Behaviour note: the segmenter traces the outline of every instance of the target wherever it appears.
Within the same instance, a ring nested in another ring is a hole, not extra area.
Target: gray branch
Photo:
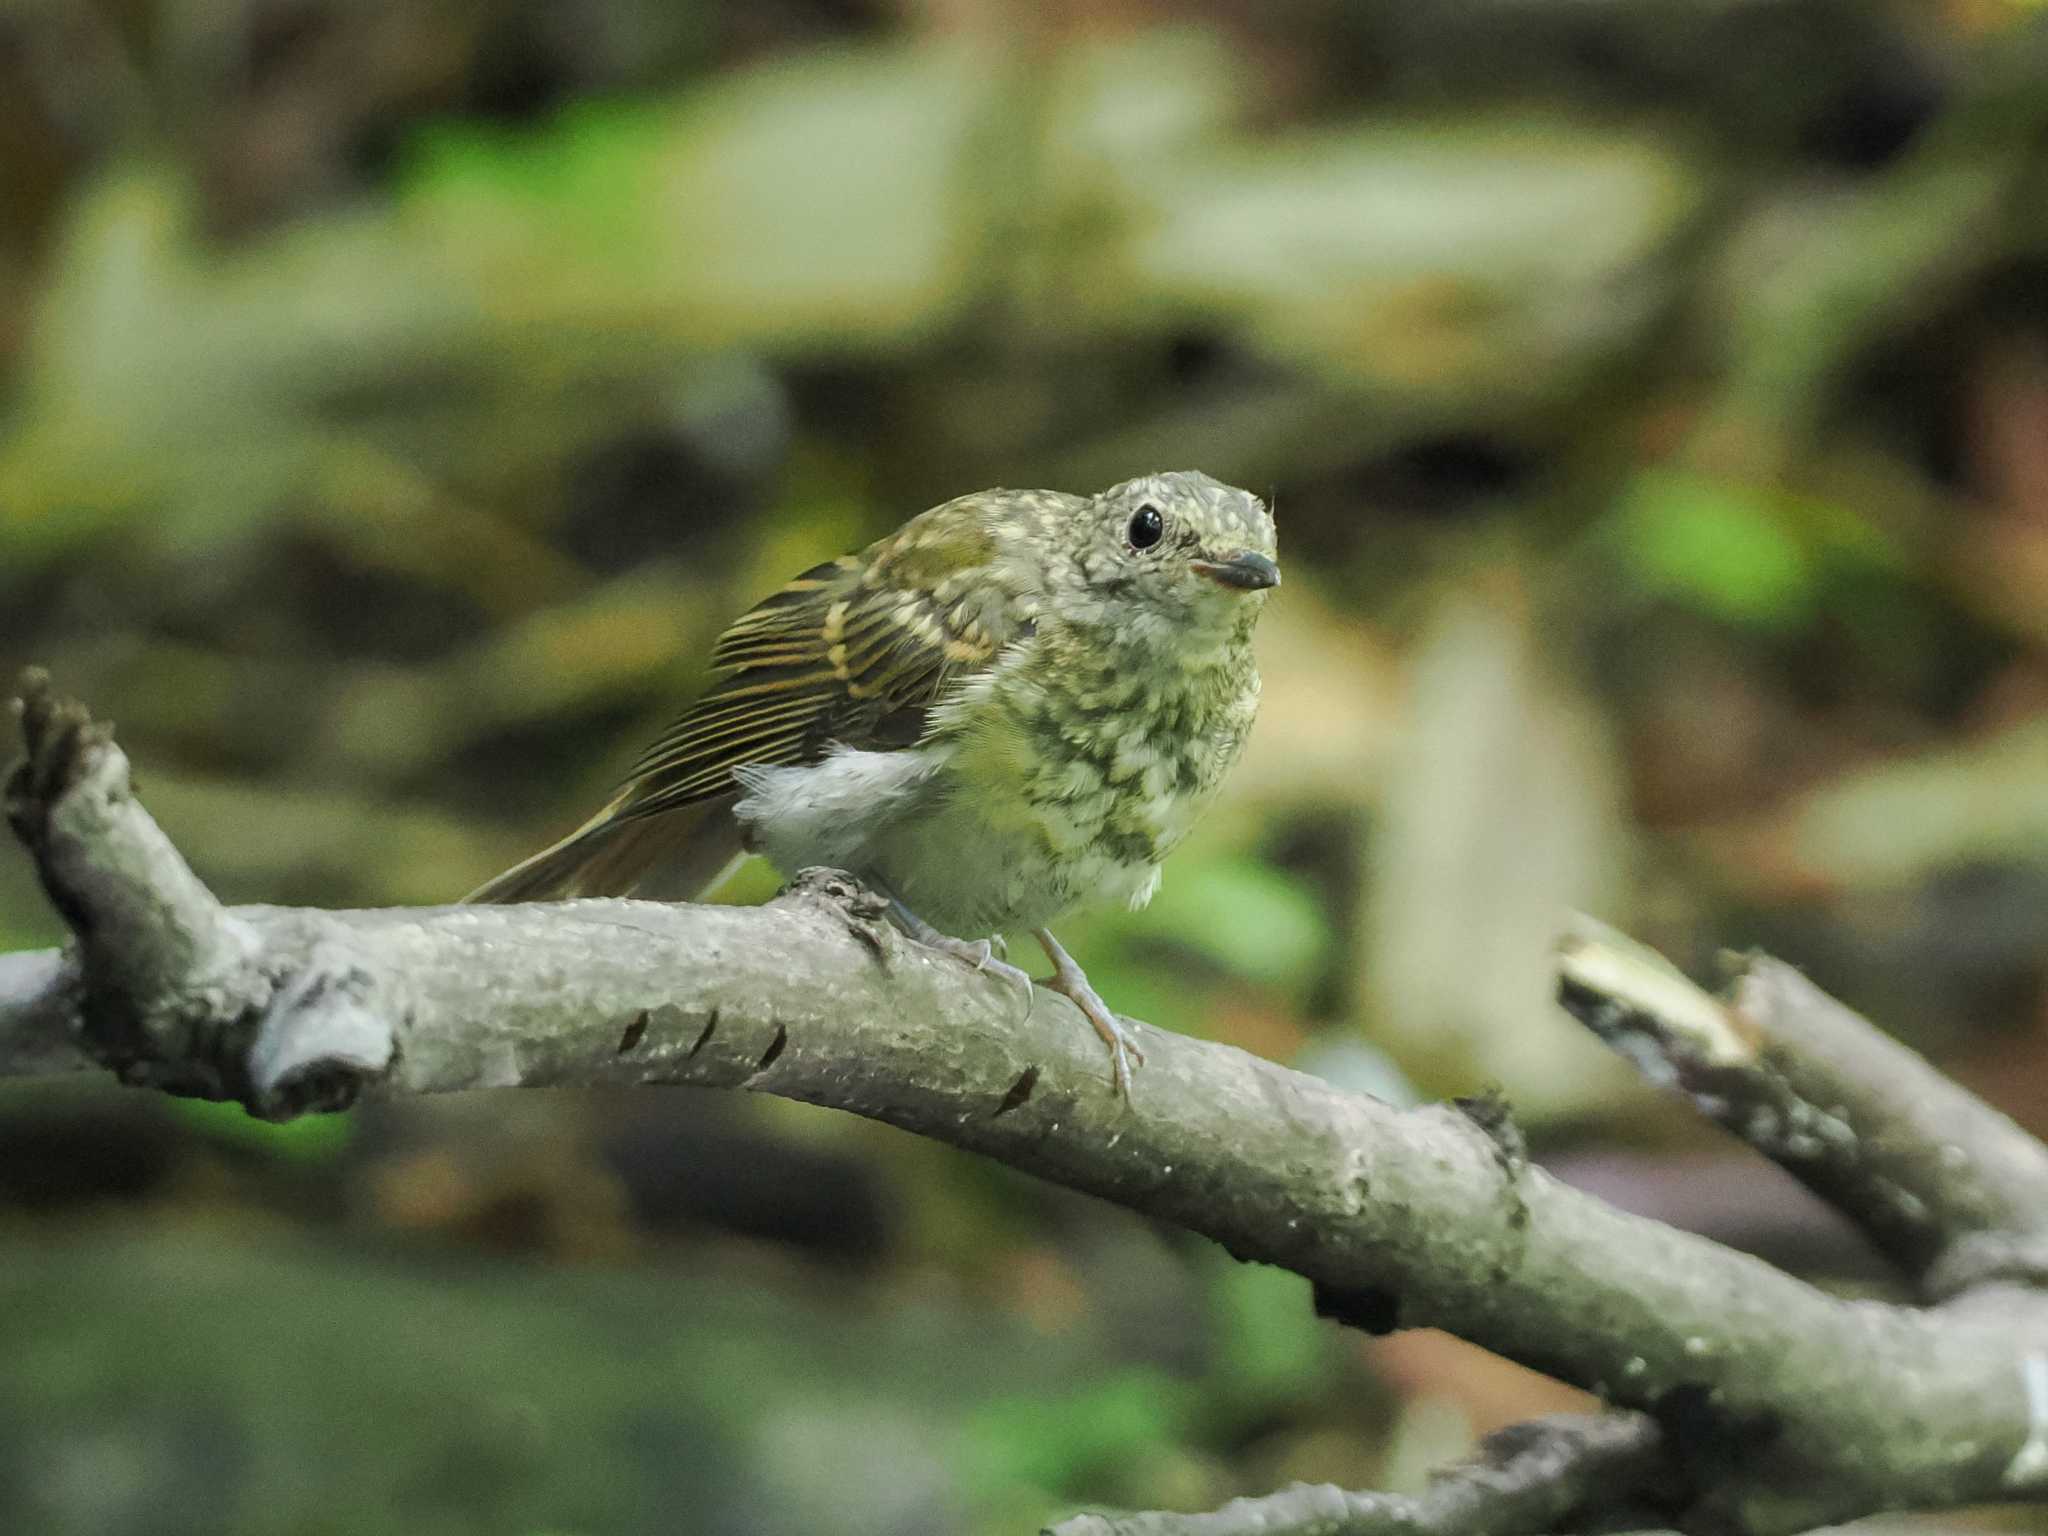
[[[694,1084],[759,1091],[856,1112],[984,1155],[1210,1236],[1241,1258],[1292,1268],[1386,1326],[1437,1326],[1653,1417],[1676,1459],[1687,1524],[1733,1523],[1764,1536],[1889,1508],[2048,1497],[2048,1302],[2026,1284],[1985,1287],[1933,1311],[1842,1300],[1717,1244],[1618,1211],[1526,1165],[1498,1119],[1439,1105],[1403,1111],[1229,1048],[1134,1024],[1148,1058],[1129,1104],[1111,1093],[1105,1054],[1075,1009],[1041,990],[1028,1010],[1013,987],[900,939],[845,877],[813,870],[768,907],[741,909],[605,900],[513,907],[354,911],[219,906],[129,793],[126,761],[105,735],[33,688],[23,717],[29,756],[8,781],[8,812],[76,939],[69,950],[0,962],[0,1074],[109,1066],[131,1082],[238,1100],[268,1116],[345,1104],[361,1093],[419,1093],[544,1084]]]
[[[1051,1528],[1044,1536],[1309,1536],[1534,1536],[1572,1526],[1590,1512],[1608,1513],[1668,1491],[1671,1475],[1658,1426],[1641,1414],[1560,1415],[1512,1426],[1488,1437],[1472,1460],[1438,1474],[1426,1490],[1413,1496],[1351,1492],[1328,1485],[1297,1484],[1270,1496],[1239,1499],[1213,1512],[1184,1515],[1156,1511],[1123,1515],[1082,1514]]]
[[[1697,988],[1654,952],[1583,918],[1560,946],[1561,998],[1576,1016],[1655,1080],[1682,1091],[1704,1113],[1781,1165],[1853,1220],[1934,1300],[1957,1295],[1974,1285],[2014,1281],[2038,1286],[2048,1275],[2048,1147],[1782,963],[1761,954],[1742,959],[1726,1000]]]

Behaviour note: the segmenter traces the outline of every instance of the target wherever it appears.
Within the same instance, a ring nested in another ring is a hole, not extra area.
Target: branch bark
[[[1293,1268],[1336,1297],[1371,1297],[1386,1326],[1437,1326],[1647,1414],[1659,1424],[1691,1497],[1685,1523],[1779,1533],[1882,1509],[2048,1496],[2048,1302],[2028,1284],[1983,1285],[1941,1309],[1898,1307],[1833,1298],[1755,1259],[1612,1208],[1529,1167],[1496,1122],[1441,1105],[1402,1111],[1228,1048],[1135,1024],[1149,1061],[1128,1104],[1113,1094],[1095,1036],[1067,1002],[1040,991],[1027,1013],[1014,988],[899,939],[846,877],[814,870],[768,907],[739,909],[607,900],[527,906],[336,912],[218,905],[129,792],[126,761],[105,734],[33,689],[23,715],[29,756],[8,781],[8,810],[76,941],[66,953],[8,957],[0,972],[0,1074],[107,1065],[132,1082],[240,1101],[273,1116],[345,1104],[358,1095],[546,1084],[697,1084],[765,1092],[851,1111],[942,1140],[1211,1236],[1241,1258]]]
[[[1471,1461],[1440,1473],[1422,1493],[1410,1496],[1351,1492],[1328,1485],[1299,1484],[1267,1497],[1238,1499],[1214,1512],[1188,1515],[1154,1512],[1123,1515],[1082,1514],[1051,1528],[1043,1536],[1271,1536],[1280,1532],[1332,1536],[1525,1536],[1572,1527],[1590,1514],[1625,1509],[1634,1498],[1649,1500],[1668,1490],[1671,1474],[1659,1428],[1642,1414],[1560,1415],[1513,1426],[1489,1436]]]
[[[1699,1110],[1789,1170],[1858,1225],[1932,1300],[1953,1297],[1975,1286],[2011,1281],[2036,1286],[2048,1280],[2048,1147],[1780,961],[1758,954],[1739,960],[1727,997],[1716,998],[1693,985],[1661,957],[1597,923],[1581,918],[1560,944],[1561,999],[1578,1018],[1657,1081],[1685,1093]]]

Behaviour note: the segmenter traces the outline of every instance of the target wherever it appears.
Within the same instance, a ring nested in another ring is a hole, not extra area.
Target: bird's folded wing
[[[956,537],[935,551],[929,534],[919,543],[912,525],[893,541],[810,569],[735,621],[716,644],[711,663],[725,674],[641,757],[613,814],[637,819],[732,791],[740,765],[793,765],[817,761],[834,742],[869,750],[901,749],[921,739],[927,713],[949,688],[982,672],[1025,627],[1016,605],[980,594],[970,602],[953,597],[994,549],[987,539]]]

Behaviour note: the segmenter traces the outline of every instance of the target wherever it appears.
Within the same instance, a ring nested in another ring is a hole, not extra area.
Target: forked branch
[[[1778,1533],[1881,1509],[2048,1496],[2048,1308],[2026,1262],[2002,1260],[1956,1300],[1931,1309],[1842,1301],[1750,1257],[1609,1207],[1525,1164],[1472,1117],[1445,1106],[1402,1111],[1230,1048],[1136,1025],[1149,1059],[1128,1105],[1111,1093],[1096,1039],[1070,1004],[1041,992],[1027,1015],[1012,988],[898,939],[845,877],[813,870],[766,908],[738,909],[607,900],[515,907],[355,911],[220,906],[131,794],[126,761],[104,732],[33,684],[22,712],[28,756],[8,780],[8,813],[75,938],[68,951],[0,957],[0,1074],[107,1067],[134,1083],[237,1099],[266,1116],[345,1104],[358,1095],[542,1084],[696,1084],[767,1092],[855,1112],[974,1151],[1212,1237],[1241,1258],[1290,1267],[1389,1326],[1437,1326],[1593,1391],[1661,1428],[1680,1523]],[[1671,974],[1645,989],[1640,954],[1582,934],[1564,961],[1568,997],[1646,1064],[1703,1052],[1701,1071],[1740,1072],[1742,1051],[1717,1038],[1773,1028],[1762,1001],[1740,1019]],[[2025,1244],[2036,1146],[1949,1086],[1961,1131],[1945,1136],[1941,1175],[1912,1185],[1932,1214],[1892,1251],[1923,1268],[1967,1237]],[[1925,1118],[1878,1119],[1892,1076],[1853,1077],[1877,1033],[1849,1016],[1829,1019],[1826,1045],[1782,1049],[1864,1085],[1848,1116],[1862,1135],[1900,1138]],[[1324,1494],[1288,1494],[1265,1530],[1335,1530]],[[1812,1181],[1875,1231],[1888,1231],[1845,1175]],[[1809,1066],[1780,1066],[1794,1098],[1834,1107]],[[1904,1141],[1878,1165],[1894,1180],[1924,1177]],[[1751,1136],[1765,1151],[1797,1166],[1781,1137]],[[1485,1516],[1466,1530],[1533,1530]]]

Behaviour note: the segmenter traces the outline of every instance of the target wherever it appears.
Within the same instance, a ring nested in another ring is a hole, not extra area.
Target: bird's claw
[[[1040,933],[1040,940],[1054,964],[1054,974],[1043,981],[1047,987],[1074,1002],[1110,1051],[1115,1093],[1129,1102],[1134,1065],[1143,1065],[1146,1058],[1127,1028],[1093,988],[1082,969],[1048,933]]]
[[[1144,1054],[1120,1020],[1090,988],[1084,998],[1065,993],[1081,1010],[1111,1053],[1114,1089],[1117,1095],[1129,1102],[1134,1065],[1144,1065]]]
[[[1035,997],[1034,980],[1027,972],[1004,959],[996,957],[987,941],[983,941],[982,947],[989,951],[976,966],[977,971],[995,976],[1020,988],[1023,996],[1025,1013],[1027,1017]]]

